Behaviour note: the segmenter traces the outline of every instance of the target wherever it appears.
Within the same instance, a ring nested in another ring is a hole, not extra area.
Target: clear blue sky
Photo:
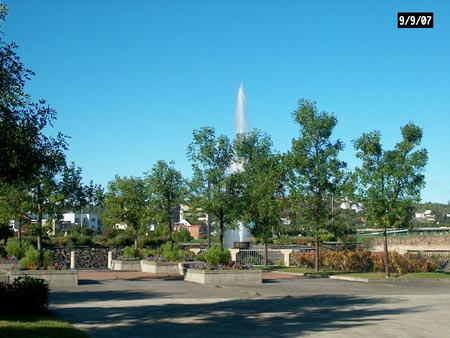
[[[6,39],[17,43],[23,62],[37,74],[26,88],[34,99],[44,98],[59,112],[55,128],[70,136],[68,158],[82,168],[84,178],[104,186],[116,176],[141,176],[160,159],[174,162],[187,178],[192,174],[185,150],[192,139],[192,131],[203,126],[214,126],[218,134],[233,136],[238,86],[243,83],[247,99],[246,111],[249,128],[257,128],[270,134],[278,151],[286,151],[299,131],[291,116],[299,98],[315,100],[320,111],[335,112],[339,122],[334,136],[343,140],[347,146],[341,157],[352,167],[357,164],[351,141],[365,132],[380,130],[384,147],[390,148],[401,139],[400,126],[412,121],[424,129],[423,146],[429,150],[429,162],[426,172],[427,185],[422,194],[423,201],[446,202],[450,200],[450,3],[442,0],[303,1],[299,0],[272,1],[240,0],[217,1],[153,0],[4,0],[10,11],[3,29]],[[419,11],[434,12],[434,29],[398,29],[396,21],[398,11]]]

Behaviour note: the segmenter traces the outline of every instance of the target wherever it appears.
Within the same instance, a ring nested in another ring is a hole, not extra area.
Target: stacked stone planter
[[[134,261],[126,260],[112,260],[111,263],[111,268],[112,270],[125,271],[141,271],[141,262],[138,260],[132,260]]]
[[[78,272],[73,270],[9,270],[8,275],[9,283],[12,284],[18,277],[27,275],[36,278],[40,278],[45,280],[49,283],[49,287],[56,286],[63,286],[65,287],[70,286],[74,286],[78,285]]]
[[[183,274],[183,263],[175,262],[158,262],[145,260],[141,260],[141,268],[142,272],[146,272],[158,274]]]
[[[186,272],[184,281],[208,285],[254,285],[262,283],[262,270],[216,270],[206,270],[188,268]]]
[[[2,271],[6,271],[14,269],[16,267],[20,266],[20,260],[15,259],[13,260],[1,260],[0,263],[0,270]]]

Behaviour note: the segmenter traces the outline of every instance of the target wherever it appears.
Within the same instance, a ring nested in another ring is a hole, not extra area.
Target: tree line
[[[187,147],[187,155],[192,164],[193,174],[188,181],[175,167],[173,162],[159,161],[142,177],[115,177],[108,185],[106,194],[102,187],[93,183],[83,184],[82,170],[73,163],[66,163],[65,152],[68,148],[67,136],[60,133],[53,137],[45,133],[56,118],[56,112],[43,100],[34,101],[25,91],[25,84],[35,74],[24,66],[16,51],[17,45],[5,42],[0,34],[0,216],[3,226],[12,218],[21,222],[31,213],[38,216],[34,231],[37,237],[38,250],[42,253],[41,237],[46,231],[43,221],[44,214],[53,219],[58,219],[63,211],[103,206],[103,220],[107,227],[122,223],[133,229],[136,246],[139,232],[152,223],[167,227],[170,243],[172,239],[173,212],[180,203],[187,203],[193,212],[200,211],[207,213],[218,229],[221,246],[226,228],[236,226],[238,221],[249,227],[254,235],[262,240],[267,251],[267,244],[280,224],[280,216],[288,204],[291,214],[299,216],[303,226],[308,227],[313,235],[316,250],[315,269],[319,270],[320,234],[333,228],[338,224],[330,207],[330,199],[354,198],[364,203],[366,222],[383,229],[385,241],[385,272],[389,275],[389,266],[386,230],[393,226],[398,228],[408,226],[412,219],[413,204],[420,200],[420,192],[425,183],[424,171],[428,158],[426,149],[421,148],[422,129],[411,121],[400,128],[401,138],[392,150],[382,147],[380,131],[367,132],[352,141],[360,165],[351,171],[339,157],[344,147],[343,141],[332,137],[338,121],[334,114],[318,110],[315,102],[301,98],[292,115],[294,122],[298,124],[299,132],[288,151],[282,154],[274,149],[270,135],[259,130],[238,134],[233,141],[224,135],[217,135],[213,127],[206,126],[193,131],[191,143]],[[7,8],[0,4],[0,22],[6,18]]]

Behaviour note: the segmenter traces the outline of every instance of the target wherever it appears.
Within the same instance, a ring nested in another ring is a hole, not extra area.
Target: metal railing
[[[442,265],[448,263],[450,260],[450,250],[408,250],[407,252],[413,255],[413,256],[422,257],[433,260],[439,264]]]
[[[236,256],[237,261],[246,264],[260,265],[264,265],[264,259],[265,253],[264,249],[241,249]],[[284,256],[280,250],[268,249],[268,265],[277,265],[281,264],[284,260]]]

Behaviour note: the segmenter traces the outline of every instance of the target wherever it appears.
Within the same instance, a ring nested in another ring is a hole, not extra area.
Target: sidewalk
[[[50,292],[50,309],[94,338],[117,337],[129,338],[140,337],[317,337],[321,338],[342,337],[393,338],[404,337],[445,338],[450,336],[449,312],[450,306],[450,284],[415,283],[404,285],[353,282],[327,279],[305,279],[296,276],[264,273],[264,283],[257,286],[207,286],[184,282],[179,276],[152,275],[147,273],[111,271],[101,272],[81,271],[79,286],[69,290],[57,289]]]

